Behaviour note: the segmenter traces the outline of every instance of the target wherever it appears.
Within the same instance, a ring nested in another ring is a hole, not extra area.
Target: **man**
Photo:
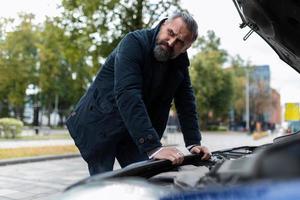
[[[175,147],[162,147],[160,140],[165,129],[172,101],[174,100],[186,145],[192,153],[203,153],[202,159],[209,159],[210,154],[207,148],[200,145],[201,136],[199,130],[194,94],[192,89],[188,71],[189,62],[186,51],[196,39],[198,34],[198,26],[194,19],[188,13],[176,13],[171,18],[163,20],[153,29],[143,29],[127,34],[106,60],[91,86],[79,102],[67,121],[67,126],[82,156],[88,164],[90,174],[92,175],[112,170],[116,157],[122,168],[132,163],[149,159],[168,159],[174,164],[181,164],[184,158],[183,154]]]

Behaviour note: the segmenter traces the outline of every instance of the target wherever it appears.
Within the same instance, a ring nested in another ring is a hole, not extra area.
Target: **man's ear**
[[[183,50],[181,53],[184,53],[185,52],[191,47],[192,43],[190,44],[185,48]]]

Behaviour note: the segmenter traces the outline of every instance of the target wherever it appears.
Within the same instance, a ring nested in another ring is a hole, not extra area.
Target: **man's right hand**
[[[181,151],[174,147],[160,147],[163,149],[160,149],[158,153],[156,153],[153,157],[153,159],[160,160],[170,160],[175,166],[176,164],[178,165],[182,163],[184,159],[184,155]]]

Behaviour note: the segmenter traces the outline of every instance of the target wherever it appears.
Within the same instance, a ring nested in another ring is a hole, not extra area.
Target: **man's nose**
[[[168,44],[170,47],[174,47],[176,40],[176,38],[171,38],[168,40]]]

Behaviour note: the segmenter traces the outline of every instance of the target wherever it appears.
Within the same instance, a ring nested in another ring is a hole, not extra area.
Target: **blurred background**
[[[189,51],[191,64],[190,73],[195,92],[199,115],[201,130],[206,131],[233,131],[250,133],[263,132],[269,134],[273,132],[290,133],[299,129],[300,120],[299,107],[300,97],[299,93],[300,79],[299,73],[280,60],[276,54],[259,36],[254,33],[244,42],[243,38],[249,30],[238,28],[241,21],[231,1],[175,0],[132,1],[128,0],[94,1],[88,0],[12,0],[1,4],[0,12],[0,118],[1,138],[17,138],[23,135],[50,133],[54,129],[61,129],[65,133],[65,121],[74,106],[89,86],[108,55],[126,33],[137,29],[153,27],[162,19],[179,10],[187,10],[194,16],[199,25],[200,37]],[[175,109],[173,108],[166,131],[180,131]]]

